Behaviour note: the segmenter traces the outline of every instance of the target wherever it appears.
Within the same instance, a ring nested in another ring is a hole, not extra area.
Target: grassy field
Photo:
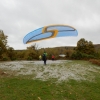
[[[24,64],[25,68],[21,68],[20,69],[16,71],[13,70],[13,74],[9,74],[12,73],[12,70],[5,68],[5,70],[2,66],[0,69],[1,70],[0,79],[0,100],[100,100],[100,66],[98,66],[94,65],[89,62],[85,61],[72,61],[66,62],[66,61],[63,63],[55,64],[49,64],[45,66],[41,65],[32,65],[32,63],[26,64]],[[17,73],[21,72],[20,70],[24,70],[24,72],[26,72],[25,69],[29,68],[33,70],[31,74],[16,74]],[[37,67],[37,69],[32,69],[33,67]],[[40,76],[38,74],[41,72]],[[40,77],[41,75],[43,77]],[[45,68],[46,66],[46,70]],[[36,72],[37,70],[37,74]],[[7,73],[4,73],[5,72]],[[14,73],[15,71],[15,74]]]

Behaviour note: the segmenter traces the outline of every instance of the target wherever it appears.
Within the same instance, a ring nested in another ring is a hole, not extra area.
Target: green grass
[[[97,76],[95,82],[81,81],[69,80],[68,82],[56,83],[52,80],[46,81],[36,80],[28,79],[20,77],[12,77],[7,78],[7,77],[0,78],[0,100],[39,100],[39,98],[41,98],[40,100],[100,100],[100,76]]]
[[[0,100],[100,100],[100,73],[98,72],[93,72],[94,77],[95,75],[95,80],[91,81],[83,80],[78,81],[74,80],[63,81],[60,83],[56,83],[56,79],[50,79],[46,81],[38,80],[33,80],[31,75],[23,76],[25,75],[19,76],[8,76],[10,77],[4,76],[0,77]],[[92,64],[87,62],[81,61],[73,61],[72,63],[78,63],[86,65],[90,64],[90,65]],[[71,64],[71,62],[67,62],[69,63]]]

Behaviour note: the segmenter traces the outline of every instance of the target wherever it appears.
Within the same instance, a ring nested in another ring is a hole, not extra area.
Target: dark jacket
[[[42,55],[42,60],[47,60],[47,57],[45,53]]]

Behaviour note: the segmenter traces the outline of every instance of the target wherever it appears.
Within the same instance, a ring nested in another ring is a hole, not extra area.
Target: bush
[[[10,59],[6,53],[3,53],[2,55],[2,59],[0,60],[5,61],[10,60]]]
[[[28,56],[27,60],[32,60],[32,57]]]
[[[82,59],[82,56],[81,52],[75,52],[71,55],[71,59],[77,59],[78,60]]]
[[[94,59],[97,58],[93,55],[90,55],[77,51],[75,52],[71,55],[71,59],[75,59],[79,60],[83,59],[87,60],[90,59]]]
[[[11,58],[12,61],[17,60],[16,58]]]
[[[5,57],[1,59],[4,61],[6,61],[9,60]]]
[[[89,61],[92,63],[100,66],[100,58],[99,60],[97,59],[90,59]]]

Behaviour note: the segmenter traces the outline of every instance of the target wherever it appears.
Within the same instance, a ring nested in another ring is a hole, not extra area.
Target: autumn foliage
[[[5,35],[3,31],[0,31],[0,59],[1,61],[12,60],[39,60],[39,55],[42,55],[44,51],[46,51],[48,55],[48,59],[51,59],[51,56],[54,55],[56,60],[61,59],[74,59],[83,60],[96,59],[100,59],[100,52],[99,48],[97,51],[95,48],[92,42],[90,41],[88,41],[83,38],[82,38],[77,42],[77,46],[75,47],[62,47],[48,48],[44,48],[46,49],[42,48],[41,49],[35,44],[31,45],[31,46],[26,48],[26,50],[14,50],[14,48],[9,46],[8,45],[7,38],[9,37]],[[58,55],[63,54],[67,56],[63,58]]]
[[[99,60],[97,59],[90,59],[89,61],[92,63],[100,66],[100,58]]]
[[[78,60],[83,59],[87,60],[90,59],[97,59],[98,57],[97,53],[93,44],[91,41],[88,41],[83,38],[81,39],[77,42],[77,47],[76,47],[74,52],[73,53],[71,57],[73,59],[80,59]]]

